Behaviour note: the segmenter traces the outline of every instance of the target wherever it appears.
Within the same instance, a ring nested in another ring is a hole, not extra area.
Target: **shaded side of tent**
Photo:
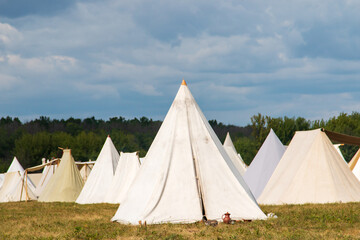
[[[112,203],[121,203],[126,196],[126,194],[135,178],[137,174],[140,167],[140,162],[138,152],[129,153],[125,153],[121,152],[119,161],[116,170],[115,174],[105,198],[105,202]]]
[[[293,204],[316,203],[349,202],[360,201],[360,183],[352,173],[340,156],[325,133],[319,129],[308,131],[298,131],[292,139],[288,148],[284,154],[264,190],[258,199],[259,203],[266,204]]]
[[[351,160],[348,165],[350,170],[351,170],[358,180],[360,181],[360,164],[359,160],[360,156],[360,148],[355,154]]]
[[[251,163],[243,177],[246,182],[251,190],[255,197],[258,198],[264,189],[269,180],[278,164],[285,151],[285,147],[284,146],[276,135],[274,131],[271,129],[267,137]]]

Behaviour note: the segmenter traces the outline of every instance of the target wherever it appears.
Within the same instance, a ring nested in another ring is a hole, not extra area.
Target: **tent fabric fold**
[[[319,129],[307,131],[300,131],[296,132],[287,149],[280,161],[264,190],[257,201],[262,204],[294,204],[317,203],[350,202],[360,201],[360,182],[359,182],[338,153],[325,133]]]
[[[189,223],[202,220],[204,215],[209,219],[221,220],[221,216],[226,212],[230,212],[233,219],[265,219],[266,217],[259,207],[245,182],[225,151],[222,145],[195,101],[184,80],[150,148],[140,169],[112,220],[123,223],[138,224],[145,221],[149,224],[163,223],[167,222],[174,223]]]
[[[61,161],[54,174],[51,178],[48,183],[45,187],[40,195],[38,200],[41,202],[75,202],[75,201],[80,193],[84,184],[79,171],[77,167],[71,154],[71,149],[64,149]]]
[[[101,150],[93,168],[79,196],[76,201],[76,203],[83,204],[101,203],[105,202],[105,197],[110,188],[110,185],[114,177],[115,170],[118,164],[119,158],[119,154],[114,145],[110,137],[108,136]]]
[[[105,197],[105,202],[117,204],[122,202],[122,201],[126,196],[126,194],[130,186],[137,174],[140,167],[140,162],[138,152],[127,153],[121,152],[120,157],[113,180],[112,181]]]

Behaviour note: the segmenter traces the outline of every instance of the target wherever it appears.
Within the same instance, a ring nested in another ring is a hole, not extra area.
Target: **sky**
[[[360,110],[360,1],[354,0],[285,1],[233,0],[200,0],[196,1],[134,0],[124,1],[104,0],[0,0],[0,117],[11,116],[26,121],[42,116],[58,119],[72,117],[80,118],[93,117],[105,119],[120,116],[128,118],[145,116],[157,120],[163,120],[175,96],[183,78],[187,81],[188,87],[208,120],[215,119],[224,123],[244,126],[250,123],[250,117],[258,113],[275,117],[303,117],[310,120],[328,119],[342,112],[349,113]]]

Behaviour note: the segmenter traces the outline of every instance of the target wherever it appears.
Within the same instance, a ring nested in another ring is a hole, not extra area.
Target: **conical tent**
[[[272,129],[271,129],[267,137],[251,163],[243,177],[245,181],[248,185],[252,192],[255,198],[258,198],[262,192],[274,171],[285,151],[285,147],[281,142]]]
[[[79,171],[77,167],[71,154],[71,149],[64,149],[60,164],[57,168],[55,174],[51,178],[39,197],[39,201],[44,202],[73,202],[76,200],[80,193],[84,184]]]
[[[266,204],[293,204],[316,203],[349,202],[360,201],[360,183],[352,173],[346,164],[341,158],[325,133],[320,129],[308,131],[300,131],[296,132],[287,149],[262,193],[258,199],[259,203]]]
[[[79,196],[76,201],[76,203],[82,204],[101,203],[105,201],[105,196],[110,188],[109,188],[112,181],[114,177],[115,171],[118,164],[119,158],[119,154],[109,136],[108,136],[103,146],[92,170]]]
[[[358,160],[359,160],[360,156],[360,148],[356,153],[351,160],[348,165],[350,169],[359,181],[360,181],[360,164]]]
[[[266,217],[257,204],[248,187],[225,151],[222,145],[198,106],[184,80],[147,154],[146,158],[130,188],[112,220],[123,223],[138,224],[145,221],[149,224],[168,222],[175,223],[188,223],[198,221],[203,218],[220,220],[222,215],[227,212],[231,213],[232,219],[265,219]]]
[[[14,157],[12,162],[7,171],[8,172],[15,172],[19,171],[20,173],[24,173],[24,169],[23,168],[16,157]]]
[[[105,198],[105,202],[110,203],[121,203],[125,196],[130,186],[134,179],[137,174],[140,167],[140,162],[138,152],[129,153],[125,153],[121,152],[119,161],[116,170],[115,175],[112,181]]]
[[[232,141],[230,135],[228,131],[223,146],[226,152],[229,156],[231,160],[236,168],[240,173],[242,176],[246,171],[246,167],[247,167],[242,158],[240,154],[238,154]]]
[[[4,178],[3,185],[0,190],[0,202],[12,202],[19,201],[32,200],[36,200],[36,197],[32,190],[34,187],[30,181],[23,181],[24,175],[24,174],[19,171],[13,171],[5,173]]]

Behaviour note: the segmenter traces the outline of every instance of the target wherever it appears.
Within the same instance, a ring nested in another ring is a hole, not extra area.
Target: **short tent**
[[[16,157],[14,157],[12,162],[9,167],[7,171],[8,173],[11,172],[15,172],[19,171],[20,173],[24,173],[25,170],[23,168]]]
[[[222,215],[227,212],[231,213],[232,219],[265,219],[266,217],[259,207],[251,192],[227,154],[190,92],[184,80],[156,136],[147,153],[146,158],[112,220],[124,223],[139,224],[139,221],[151,224],[168,222],[173,223],[189,223],[199,221],[203,218],[221,220]]]
[[[25,176],[25,171],[15,156],[12,162],[8,169],[7,173],[4,174],[4,178],[2,186],[0,190],[0,202],[10,202],[19,201],[32,200],[36,200],[36,196],[34,192],[35,190],[35,186],[29,178]]]
[[[285,151],[285,147],[284,146],[276,135],[274,131],[271,129],[267,137],[251,163],[243,177],[245,181],[248,185],[255,197],[258,198],[262,192],[274,171]]]
[[[110,136],[108,136],[101,150],[93,168],[79,196],[75,202],[81,204],[102,203],[105,201],[105,197],[110,187],[110,185],[114,177],[115,171],[118,164],[119,158],[119,154],[111,140]]]
[[[140,167],[140,162],[138,152],[129,153],[125,153],[121,152],[119,161],[116,170],[115,175],[111,183],[108,191],[105,198],[105,202],[110,203],[121,203],[125,197],[128,190],[130,186],[137,174]]]
[[[34,189],[34,186],[30,187],[31,183],[25,179],[24,181],[24,174],[19,171],[14,171],[10,172],[7,172],[4,177],[4,180],[3,185],[0,190],[0,202],[13,202],[31,200],[36,200],[36,197],[32,189]]]
[[[71,149],[64,149],[61,161],[54,174],[51,178],[48,183],[43,190],[39,197],[39,201],[44,202],[75,202],[81,191],[84,184],[79,171],[77,167],[71,154]]]
[[[242,176],[246,171],[246,169],[247,167],[242,158],[240,154],[238,154],[232,141],[230,135],[228,131],[223,146],[226,152],[229,156],[231,160],[236,168],[240,173]]]
[[[317,203],[350,202],[360,201],[360,183],[352,173],[340,156],[325,133],[320,129],[306,131],[297,131],[262,193],[257,201],[262,204],[294,204]]]

